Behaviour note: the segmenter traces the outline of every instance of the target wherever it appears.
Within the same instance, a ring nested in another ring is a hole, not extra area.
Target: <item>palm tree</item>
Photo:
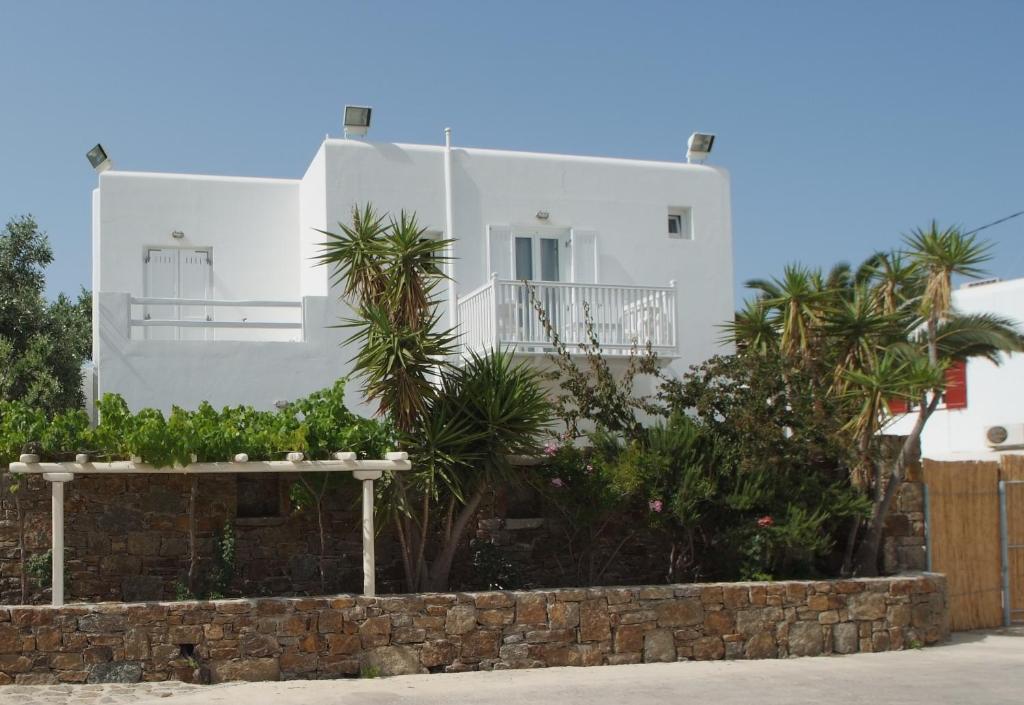
[[[854,271],[842,262],[826,275],[799,265],[787,265],[782,278],[747,282],[759,295],[738,312],[733,323],[726,326],[741,354],[766,354],[775,341],[787,360],[833,381],[800,391],[806,395],[830,395],[846,416],[842,431],[852,451],[851,482],[871,493],[872,509],[855,559],[859,574],[875,575],[884,521],[905,477],[905,472],[925,426],[941,400],[945,384],[945,370],[955,362],[979,356],[998,363],[1003,352],[1024,350],[1024,340],[1012,321],[993,315],[963,315],[952,308],[952,277],[982,275],[980,267],[988,258],[988,246],[954,228],[941,229],[934,221],[925,229],[916,230],[904,238],[904,250],[874,254]],[[895,459],[886,459],[880,437],[893,417],[888,403],[899,398],[916,404],[915,423]],[[854,524],[847,544],[847,564],[851,563],[860,522]]]
[[[984,273],[979,266],[989,258],[987,244],[977,242],[973,235],[964,235],[955,227],[942,229],[933,221],[927,229],[916,230],[905,237],[906,257],[922,278],[919,284],[910,277],[911,291],[893,293],[916,305],[917,317],[906,321],[901,338],[890,343],[889,349],[897,351],[907,359],[906,369],[912,372],[901,384],[892,384],[889,392],[919,402],[914,424],[889,470],[887,482],[879,468],[874,478],[873,508],[857,557],[858,573],[865,575],[877,575],[879,553],[885,521],[894,499],[905,479],[906,470],[926,424],[941,400],[945,384],[945,371],[952,363],[981,356],[998,363],[1001,358],[1000,353],[1024,350],[1024,339],[1013,322],[996,316],[960,315],[952,308],[952,279],[954,275],[975,277]],[[876,388],[861,381],[858,386],[862,397],[873,395]],[[891,375],[890,383],[901,381],[898,375]]]

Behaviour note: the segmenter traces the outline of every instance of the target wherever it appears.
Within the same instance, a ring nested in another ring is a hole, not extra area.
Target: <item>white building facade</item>
[[[105,171],[93,196],[93,262],[95,394],[120,393],[132,408],[193,407],[205,399],[215,406],[247,404],[266,409],[329,385],[350,372],[353,352],[342,345],[347,333],[333,326],[349,312],[329,283],[329,271],[312,260],[324,238],[316,229],[337,231],[337,222],[349,222],[353,206],[371,203],[380,212],[413,211],[432,234],[452,233],[454,244],[455,314],[465,350],[512,345],[525,356],[542,354],[546,339],[530,307],[523,279],[532,280],[561,337],[570,344],[583,338],[582,302],[590,303],[595,329],[610,355],[626,355],[633,344],[651,343],[675,373],[720,352],[721,324],[733,316],[730,190],[728,175],[720,168],[704,165],[455,148],[449,152],[450,172],[445,170],[446,147],[327,139],[301,179],[265,179]],[[346,391],[350,408],[366,411],[355,383]]]
[[[992,460],[1004,453],[1024,453],[1024,353],[1003,354],[999,365],[978,357],[967,361],[964,374],[958,376],[957,388],[952,392],[957,402],[940,406],[927,422],[921,438],[922,457],[938,460]],[[953,305],[959,312],[975,314],[988,313],[1008,318],[1019,326],[1024,325],[1024,278],[1014,280],[971,283],[953,292]],[[897,418],[886,432],[900,434],[908,433],[914,421],[913,414]],[[998,428],[1005,429],[1005,438]]]

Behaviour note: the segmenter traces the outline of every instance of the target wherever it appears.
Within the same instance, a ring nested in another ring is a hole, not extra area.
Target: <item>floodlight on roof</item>
[[[367,106],[345,106],[343,123],[345,136],[361,136],[366,134],[370,126],[371,120],[372,108]]]
[[[93,148],[88,151],[86,155],[91,165],[97,173],[102,173],[112,167],[112,162],[101,144],[96,144]]]
[[[686,157],[688,162],[696,162],[700,163],[706,160],[712,149],[715,139],[715,134],[695,132],[690,137],[687,144],[688,148]]]

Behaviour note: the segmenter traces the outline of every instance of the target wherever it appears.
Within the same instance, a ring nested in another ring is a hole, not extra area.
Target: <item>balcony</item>
[[[543,307],[553,330],[570,351],[577,350],[581,343],[588,342],[584,303],[589,304],[593,331],[605,354],[616,356],[629,355],[635,346],[649,346],[661,355],[670,356],[676,354],[676,287],[650,287],[552,282],[530,282],[492,279],[489,283],[460,298],[458,304],[458,319],[461,324],[463,353],[510,346],[520,353],[550,352],[553,347],[531,299],[530,287]]]

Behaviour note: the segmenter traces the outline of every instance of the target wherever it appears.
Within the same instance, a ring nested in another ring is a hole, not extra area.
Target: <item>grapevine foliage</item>
[[[91,429],[87,414],[80,409],[52,414],[19,401],[0,401],[0,467],[17,460],[21,453],[36,453],[45,461],[71,461],[78,453],[87,453],[92,460],[103,461],[137,459],[158,467],[231,460],[237,453],[245,453],[253,460],[276,460],[293,451],[304,452],[309,459],[328,459],[335,450],[356,451],[360,457],[381,457],[392,445],[392,434],[387,425],[352,414],[344,405],[344,383],[338,380],[333,387],[318,391],[275,412],[260,411],[248,406],[226,407],[219,411],[205,401],[194,411],[174,406],[168,416],[151,407],[132,414],[122,396],[107,393],[98,403],[100,423]]]

